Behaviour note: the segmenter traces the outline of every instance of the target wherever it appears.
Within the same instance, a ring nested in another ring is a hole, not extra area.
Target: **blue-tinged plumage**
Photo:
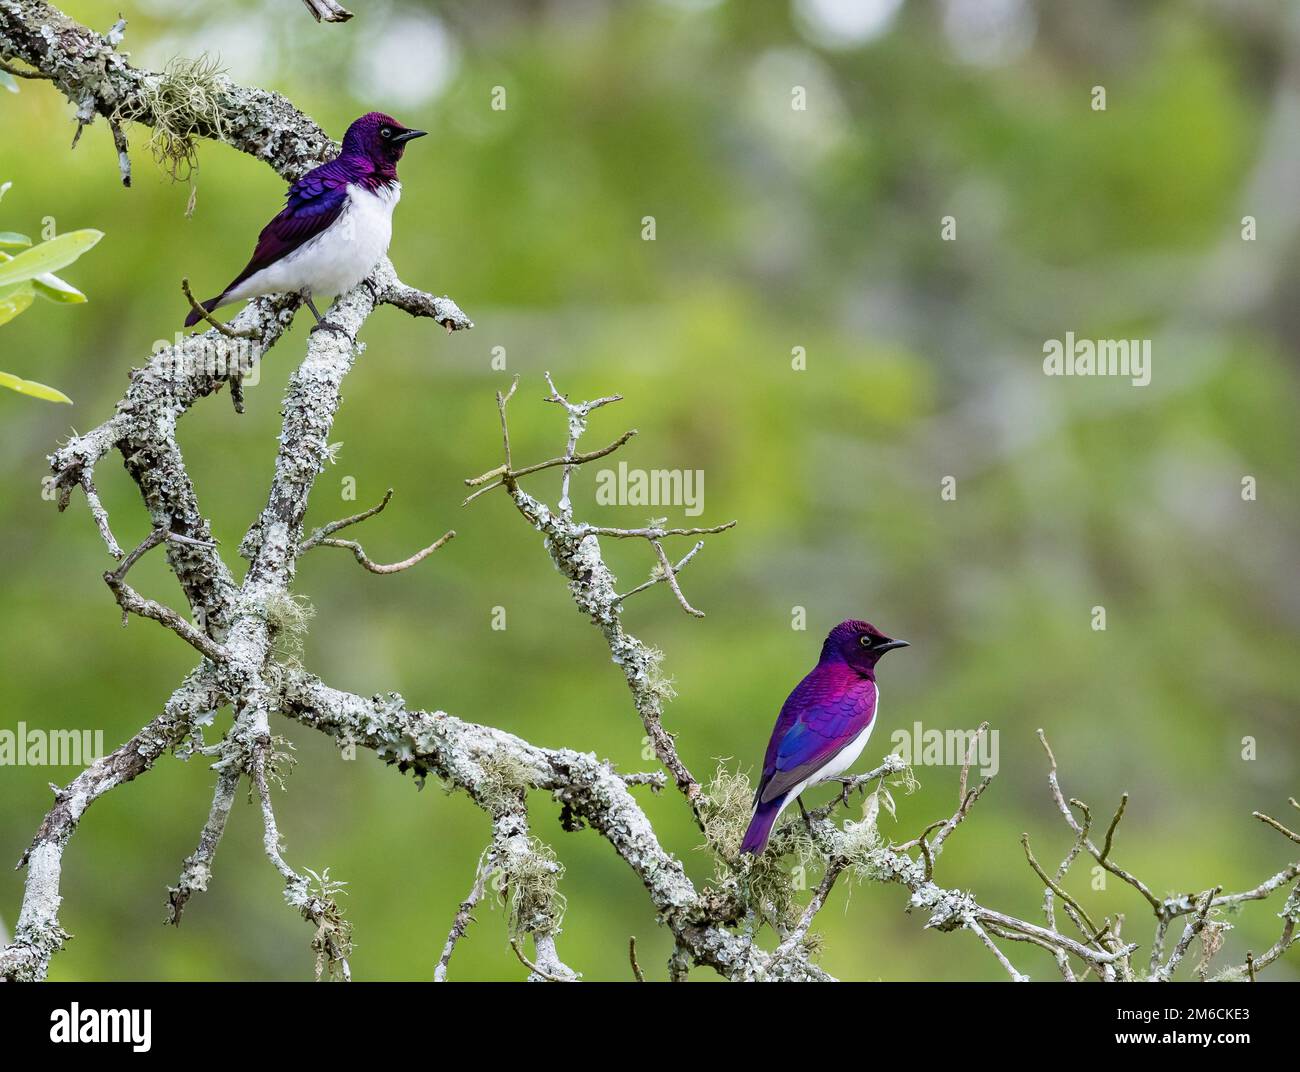
[[[874,675],[876,662],[885,651],[904,646],[907,642],[892,640],[864,621],[846,621],[831,631],[824,644],[819,662],[791,693],[780,712],[770,740],[755,797],[755,810],[740,851],[761,854],[781,811],[808,787],[838,776],[858,758],[873,727],[879,698]]]
[[[303,291],[310,305],[311,294],[338,293],[353,286],[372,271],[386,252],[391,234],[391,212],[401,193],[396,168],[407,142],[424,133],[403,127],[383,113],[368,113],[348,127],[339,157],[310,171],[291,185],[284,208],[261,232],[254,253],[241,273],[217,296],[202,305],[209,312],[223,304],[266,293]],[[199,313],[193,310],[185,322],[188,328],[199,321]]]
[[[877,700],[875,681],[861,676],[845,664],[837,663],[818,667],[801,681],[783,707],[783,713],[790,711],[790,725],[769,744],[769,754],[775,753],[764,767],[760,799],[772,799],[798,782],[808,770],[820,768],[863,730],[873,717]]]

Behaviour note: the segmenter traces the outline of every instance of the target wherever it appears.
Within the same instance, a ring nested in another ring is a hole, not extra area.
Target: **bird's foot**
[[[303,297],[304,303],[313,315],[318,325],[324,322],[324,319],[314,304],[310,292],[303,292]]]
[[[795,798],[798,805],[804,822],[809,834],[813,833],[812,819],[801,798]]]
[[[347,341],[350,345],[355,346],[355,341],[351,335],[347,333],[344,329],[321,318],[318,323],[310,329],[309,334],[314,334],[319,331],[327,331],[335,334]]]

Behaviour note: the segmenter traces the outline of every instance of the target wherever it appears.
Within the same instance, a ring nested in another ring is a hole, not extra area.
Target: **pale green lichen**
[[[138,121],[148,124],[151,131],[148,146],[156,162],[176,181],[189,181],[193,186],[193,176],[198,166],[195,142],[197,136],[225,138],[226,124],[221,81],[224,73],[216,60],[205,54],[193,59],[179,57],[170,61],[159,76],[145,80],[136,96],[116,109],[112,117],[113,122]]]
[[[656,648],[645,645],[646,687],[661,706],[671,702],[677,695],[672,678],[665,676],[662,669],[666,653]]]
[[[286,737],[275,735],[271,737],[271,748],[266,765],[266,775],[269,783],[277,785],[282,790],[286,788],[284,782],[297,764],[294,744]]]
[[[768,852],[758,857],[741,856],[739,850],[752,815],[753,792],[747,775],[727,769],[728,759],[720,759],[714,775],[700,800],[700,814],[707,845],[715,855],[715,885],[725,894],[729,891],[780,932],[787,930],[797,922],[800,910],[797,892],[808,866],[817,856],[816,848],[800,821],[796,827],[788,822],[782,829],[798,862],[794,867],[788,867],[784,854]]]
[[[518,804],[531,784],[533,776],[529,766],[504,750],[496,750],[479,762],[484,776],[476,788],[476,799],[492,814],[498,814]]]
[[[528,837],[526,851],[512,853],[501,869],[504,884],[502,893],[506,897],[509,934],[517,940],[528,933],[554,933],[558,930],[568,903],[558,887],[565,868],[559,863],[553,850],[537,838]]]
[[[328,867],[318,874],[310,869],[304,868],[311,881],[306,884],[304,901],[300,907],[303,917],[317,927],[310,944],[315,956],[315,981],[327,978],[332,982],[348,979],[347,959],[352,955],[351,927],[336,900],[336,895],[345,891],[345,882],[330,879]]]
[[[1232,924],[1221,918],[1221,912],[1212,910],[1200,934],[1200,951],[1195,973],[1203,979],[1209,969],[1210,962],[1222,948],[1226,932],[1234,928]]]
[[[305,596],[291,594],[277,588],[268,590],[254,605],[254,610],[267,621],[272,637],[272,652],[275,662],[282,667],[295,670],[302,670],[303,643],[316,610]]]
[[[878,785],[864,800],[862,820],[847,820],[833,835],[833,847],[818,843],[798,813],[785,820],[773,833],[768,851],[757,857],[741,856],[739,849],[752,816],[752,790],[747,775],[727,769],[729,760],[722,758],[700,801],[700,814],[707,846],[715,855],[715,890],[723,896],[734,896],[745,910],[752,911],[781,935],[795,926],[803,910],[803,894],[813,882],[812,876],[823,869],[827,850],[846,863],[846,874],[857,880],[882,880],[880,859],[884,840],[877,827],[880,809],[895,814],[891,786],[909,791],[917,785],[909,767],[886,785]],[[819,940],[810,936],[804,944],[810,949]]]
[[[739,772],[732,772],[727,768],[728,758],[719,759],[713,778],[706,787],[700,801],[700,815],[706,841],[716,854],[729,861],[737,858],[742,840],[752,814],[753,802],[753,791],[747,776]]]

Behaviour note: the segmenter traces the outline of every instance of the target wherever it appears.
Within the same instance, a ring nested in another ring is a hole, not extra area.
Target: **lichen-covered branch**
[[[829,979],[806,955],[793,956],[773,965],[772,956],[716,919],[710,894],[699,892],[678,860],[664,849],[625,781],[609,764],[570,749],[545,749],[491,726],[467,722],[445,713],[411,710],[396,693],[367,698],[336,690],[305,673],[287,674],[276,702],[280,711],[303,724],[373,751],[381,758],[421,778],[432,775],[464,791],[490,814],[503,810],[508,815],[518,795],[529,789],[549,792],[560,807],[562,826],[573,831],[586,825],[602,836],[638,877],[663,921],[696,962],[711,966],[729,978]],[[554,974],[556,965],[547,961],[550,942],[542,942],[535,963]],[[491,859],[510,870],[500,859],[501,831],[495,827]],[[510,829],[510,837],[527,837],[523,830]]]
[[[85,810],[102,795],[147,771],[164,752],[212,758],[217,780],[204,826],[169,895],[169,921],[178,923],[193,893],[207,888],[228,817],[246,778],[262,816],[264,853],[283,881],[285,899],[312,926],[316,976],[349,979],[350,930],[337,899],[344,883],[288,862],[271,797],[287,759],[270,721],[279,716],[374,754],[420,779],[432,774],[467,796],[485,815],[488,843],[433,970],[442,979],[491,878],[507,904],[508,942],[535,981],[571,981],[582,975],[559,955],[565,905],[561,856],[529,830],[528,793],[549,794],[565,831],[592,829],[635,877],[675,944],[668,975],[677,980],[699,965],[735,980],[829,981],[817,962],[816,919],[841,882],[870,880],[899,886],[930,929],[970,932],[1013,979],[1026,978],[999,942],[1043,949],[1066,979],[1170,979],[1202,938],[1201,978],[1213,953],[1206,939],[1227,927],[1216,912],[1270,896],[1300,878],[1300,860],[1244,892],[1207,891],[1162,899],[1111,858],[1126,796],[1097,847],[1087,806],[1062,794],[1050,748],[1049,786],[1074,842],[1053,876],[1024,848],[1044,892],[1045,926],[989,908],[968,891],[939,885],[934,874],[943,849],[991,783],[967,787],[971,753],[961,772],[956,809],[901,846],[886,843],[876,826],[881,807],[894,812],[890,786],[907,785],[910,774],[894,755],[866,774],[842,779],[840,797],[775,831],[768,854],[757,860],[737,852],[750,805],[748,779],[723,771],[705,788],[688,769],[662,719],[672,692],[658,653],[623,628],[623,602],[662,581],[688,616],[703,617],[683,592],[678,576],[704,545],[702,539],[674,563],[663,541],[717,535],[736,524],[673,528],[662,518],[632,529],[598,526],[576,519],[570,492],[574,469],[618,450],[634,431],[592,451],[578,450],[591,416],[620,396],[573,403],[550,382],[545,401],[562,408],[567,426],[563,453],[538,463],[515,466],[506,411],[517,384],[497,397],[504,461],[468,483],[478,495],[502,486],[521,515],[539,532],[577,607],[598,627],[624,677],[653,752],[690,807],[716,863],[712,881],[698,884],[662,843],[631,790],[665,785],[665,775],[621,773],[586,751],[538,745],[483,723],[410,707],[394,692],[366,698],[332,688],[279,654],[302,632],[308,614],[293,589],[299,556],[314,546],[343,546],[374,572],[398,572],[434,551],[449,535],[401,563],[378,567],[356,542],[333,535],[381,511],[387,503],[304,534],[312,490],[329,457],[329,438],[345,379],[364,353],[357,334],[378,306],[392,306],[456,331],[474,326],[454,302],[406,286],[386,259],[363,284],[337,299],[287,384],[279,443],[267,499],[239,546],[249,568],[239,583],[213,541],[177,441],[177,426],[191,407],[227,386],[242,413],[241,381],[285,333],[301,301],[294,295],[255,300],[224,325],[188,336],[136,368],[113,416],[61,446],[50,459],[60,510],[82,489],[98,536],[117,565],[104,576],[122,611],[156,619],[204,656],[153,722],[61,789],[22,861],[27,868],[23,904],[12,939],[0,952],[0,979],[42,979],[67,937],[59,922],[62,857]],[[280,95],[237,85],[217,71],[180,63],[158,73],[134,68],[118,50],[125,24],[100,35],[39,0],[0,0],[0,55],[6,69],[47,82],[76,105],[78,130],[99,118],[109,124],[124,180],[130,177],[125,123],[148,126],[171,164],[190,159],[197,139],[213,139],[251,155],[290,180],[330,155],[334,143]],[[1085,854],[1138,891],[1155,912],[1156,930],[1145,976],[1132,966],[1138,944],[1121,937],[1119,919],[1096,921],[1066,887],[1070,865]],[[151,535],[127,555],[117,543],[94,481],[96,465],[117,451],[151,521]],[[190,616],[138,595],[125,581],[140,556],[161,545],[184,594]],[[654,559],[651,579],[621,595],[602,555],[600,538],[645,540]],[[1294,944],[1300,920],[1300,882],[1283,904],[1281,936],[1270,948],[1220,975],[1253,978]],[[811,897],[797,896],[782,858],[790,853],[822,873]],[[560,469],[556,506],[522,489],[521,479]],[[232,728],[214,745],[203,744],[201,729],[221,707],[234,713]],[[862,819],[834,820],[856,791],[865,795]],[[347,14],[337,4],[306,0],[314,15],[338,20]],[[1300,835],[1262,812],[1259,818],[1294,844]],[[1171,952],[1163,952],[1171,925],[1188,916]],[[1077,935],[1055,917],[1058,905]]]
[[[59,924],[58,911],[62,899],[60,888],[63,854],[85,811],[102,795],[148,771],[159,757],[186,737],[197,717],[217,706],[218,697],[206,665],[191,673],[173,695],[162,712],[121,747],[92,764],[65,787],[56,791],[55,802],[19,863],[27,868],[23,903],[11,943],[0,952],[0,980],[39,980],[45,977],[50,958],[61,948],[68,936]]]
[[[186,905],[194,892],[206,891],[212,873],[213,861],[228,821],[242,773],[238,768],[232,768],[219,772],[208,819],[200,834],[199,843],[194,853],[186,858],[176,886],[169,889],[167,922],[178,927]]]
[[[370,313],[382,303],[435,319],[450,331],[473,326],[452,300],[423,293],[400,282],[386,259],[362,285],[335,301],[324,329],[312,331],[305,360],[289,381],[280,449],[268,501],[241,545],[251,564],[244,582],[236,583],[211,536],[177,442],[177,425],[192,406],[229,383],[237,412],[242,411],[241,380],[281,337],[300,303],[298,295],[286,295],[252,301],[230,321],[160,350],[131,374],[129,387],[112,418],[63,445],[50,458],[58,507],[65,510],[76,487],[84,490],[99,536],[118,565],[104,577],[123,611],[157,619],[208,659],[177,691],[163,714],[115,753],[91,767],[61,793],[24,860],[29,870],[20,925],[0,958],[4,978],[41,978],[65,938],[57,919],[59,867],[63,850],[83,810],[99,795],[147,770],[161,753],[195,734],[194,718],[226,705],[236,712],[234,727],[218,747],[218,783],[207,823],[169,901],[176,922],[192,892],[205,887],[238,781],[247,775],[262,803],[268,855],[286,880],[286,897],[316,928],[317,971],[346,976],[347,930],[331,894],[339,885],[313,873],[314,886],[283,861],[268,789],[274,754],[267,725],[279,634],[299,627],[303,610],[290,592],[310,491],[327,458],[327,437],[339,399],[340,384],[362,351],[355,338]],[[211,67],[177,61],[161,73],[136,69],[117,51],[126,27],[120,20],[106,35],[87,29],[42,0],[0,0],[0,57],[25,63],[77,106],[78,131],[98,117],[108,122],[127,179],[124,121],[154,128],[152,146],[173,164],[191,158],[196,139],[215,139],[265,162],[288,180],[328,158],[335,146],[317,125],[277,94],[239,86]],[[127,556],[117,544],[94,482],[95,467],[113,450],[119,451],[152,521],[152,534]],[[125,576],[143,554],[161,544],[186,597],[191,617],[135,593]]]
[[[582,454],[577,449],[592,411],[622,400],[617,394],[575,404],[559,392],[547,372],[546,379],[552,393],[544,400],[560,405],[566,413],[568,437],[564,455],[537,465],[514,467],[506,409],[520,382],[517,377],[507,393],[498,392],[497,401],[503,441],[504,464],[464,483],[472,487],[496,478],[486,489],[503,485],[522,516],[542,534],[552,561],[569,582],[569,591],[576,605],[601,630],[613,660],[623,672],[650,744],[679,790],[695,808],[701,787],[679,756],[673,737],[663,726],[664,706],[673,693],[661,670],[662,655],[625,630],[621,619],[624,597],[618,594],[615,577],[602,558],[598,536],[643,537],[656,549],[657,566],[687,613],[702,617],[682,596],[673,567],[657,542],[668,536],[720,533],[736,525],[734,521],[709,528],[671,529],[656,525],[634,530],[605,529],[575,520],[569,494],[570,475],[574,467],[610,454],[636,433],[630,430],[606,448]],[[551,467],[563,467],[560,498],[555,509],[524,490],[518,482],[522,477]]]
[[[352,19],[354,14],[333,0],[302,0],[316,22],[342,23]]]

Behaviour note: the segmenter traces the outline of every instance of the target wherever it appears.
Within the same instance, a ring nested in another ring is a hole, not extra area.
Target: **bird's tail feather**
[[[770,801],[758,803],[742,843],[740,851],[757,856],[764,851],[776,820],[785,802],[785,796],[781,795]]]
[[[210,313],[221,305],[225,294],[222,294],[201,303],[202,307],[204,311]],[[198,313],[192,310],[185,321],[185,328],[193,327],[201,319]]]

